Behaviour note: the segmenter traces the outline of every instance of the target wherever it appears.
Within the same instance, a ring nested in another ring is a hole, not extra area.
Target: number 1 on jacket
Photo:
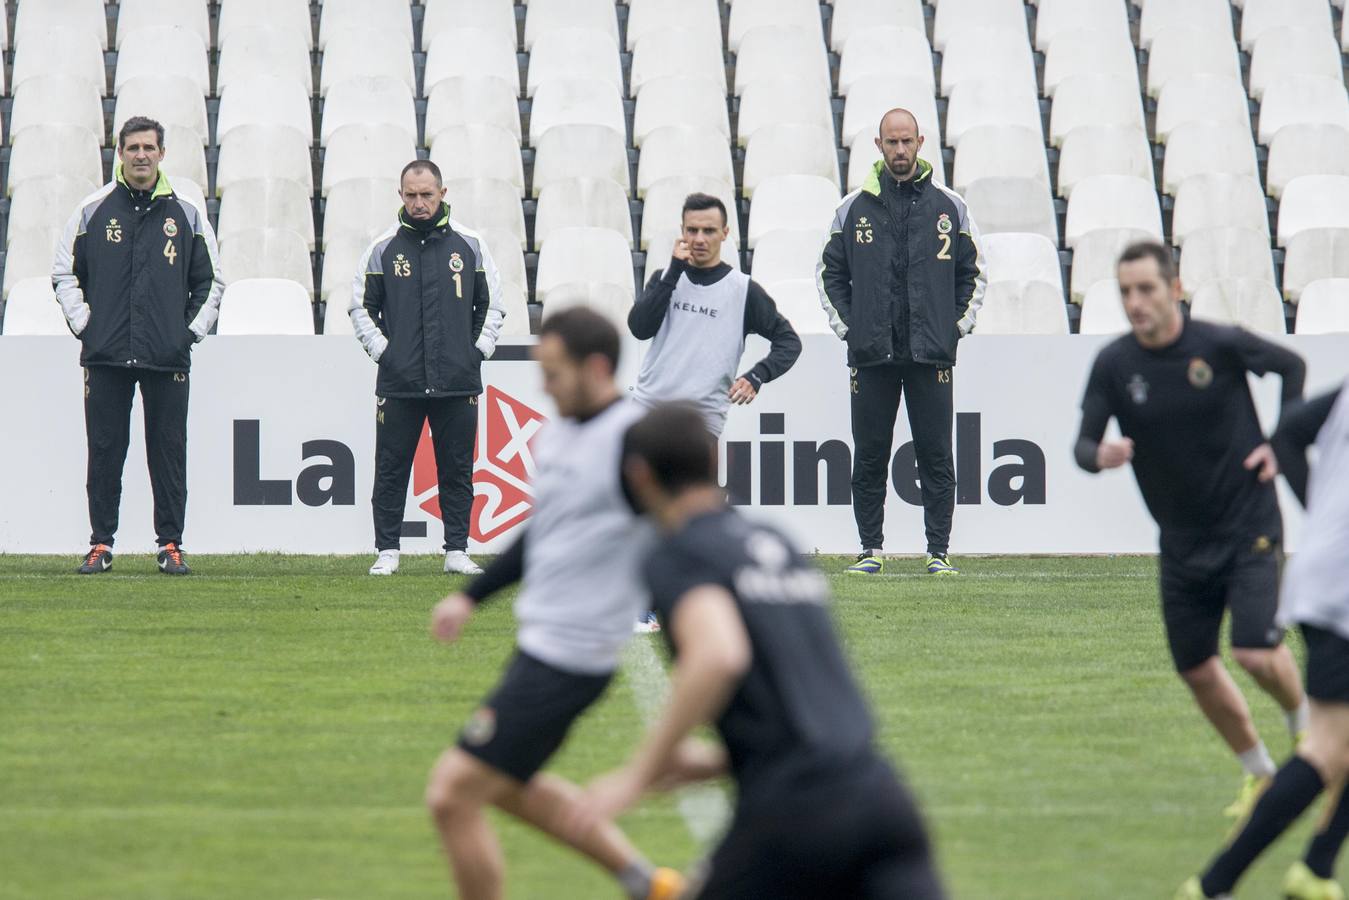
[[[455,285],[456,297],[461,300],[463,296],[462,287],[462,282],[461,273],[455,272],[452,276]]]

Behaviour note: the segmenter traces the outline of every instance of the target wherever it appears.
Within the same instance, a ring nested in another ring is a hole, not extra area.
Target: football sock
[[[1255,746],[1244,752],[1237,754],[1239,760],[1245,772],[1251,775],[1259,777],[1273,776],[1277,768],[1263,741],[1258,741]]]
[[[1296,738],[1298,734],[1307,730],[1309,723],[1309,703],[1305,695],[1297,708],[1291,711],[1285,711],[1284,714],[1290,735]]]
[[[1300,816],[1322,791],[1324,784],[1316,769],[1299,756],[1294,756],[1276,774],[1273,782],[1260,798],[1246,824],[1231,844],[1216,857],[1200,880],[1205,896],[1212,897],[1231,891],[1242,874],[1275,839]]]
[[[1308,847],[1304,860],[1309,869],[1319,878],[1332,879],[1336,858],[1349,832],[1349,798],[1349,793],[1341,789],[1335,809],[1324,829],[1316,833]]]
[[[649,895],[654,867],[647,861],[643,859],[638,859],[625,867],[616,874],[617,879],[631,900],[645,900]]]

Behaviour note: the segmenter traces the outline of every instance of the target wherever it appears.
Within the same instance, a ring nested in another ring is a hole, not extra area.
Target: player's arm
[[[654,274],[630,311],[628,317],[628,327],[636,339],[643,340],[654,337],[663,322],[668,310],[670,298],[680,277],[686,269],[690,255],[686,242],[681,238],[676,241],[669,266],[665,269]]]
[[[748,290],[744,321],[744,334],[756,333],[770,341],[770,350],[768,355],[739,377],[731,387],[729,395],[732,402],[741,404],[753,401],[764,384],[781,376],[797,361],[801,351],[801,341],[790,322],[779,313],[773,300],[759,284],[751,280]]]
[[[220,265],[216,238],[204,211],[196,208],[196,228],[192,237],[191,267],[189,271],[189,297],[187,305],[185,322],[197,343],[204,340],[217,320],[221,301],[225,288],[225,282]]]
[[[475,346],[485,360],[492,357],[506,313],[503,301],[499,271],[484,240],[478,240],[479,264],[474,273],[473,341]]]
[[[83,286],[87,281],[87,264],[85,248],[86,236],[82,230],[83,208],[76,210],[66,223],[62,237],[56,247],[53,260],[52,281],[55,295],[71,332],[77,337],[81,335],[88,324],[92,311],[84,296]]]
[[[847,206],[840,206],[832,222],[816,268],[816,284],[822,306],[830,326],[840,340],[846,339],[851,316],[852,282],[844,230]]]
[[[497,556],[490,565],[463,590],[451,594],[439,602],[433,611],[431,630],[434,637],[443,642],[449,643],[458,639],[466,622],[476,607],[499,591],[518,582],[523,575],[526,537],[527,531],[505,551]]]
[[[987,283],[987,274],[979,238],[979,233],[966,205],[960,204],[960,219],[955,258],[955,279],[957,328],[961,337],[970,333],[975,327],[977,316],[982,305]]]
[[[1128,438],[1111,441],[1103,441],[1106,427],[1112,415],[1104,366],[1099,356],[1091,373],[1081,406],[1082,416],[1078,437],[1074,449],[1075,462],[1085,471],[1096,473],[1102,470],[1121,466],[1133,458],[1133,442]]]
[[[1314,442],[1340,396],[1341,390],[1337,390],[1315,397],[1286,410],[1277,428],[1269,442],[1277,458],[1279,466],[1298,499],[1305,507],[1308,475],[1307,451]]]
[[[386,327],[382,315],[385,296],[384,276],[380,256],[375,252],[380,242],[376,241],[368,247],[358,264],[348,309],[355,335],[374,362],[378,363],[389,344]]]
[[[1306,366],[1302,356],[1281,345],[1257,336],[1243,329],[1233,328],[1231,346],[1243,366],[1249,371],[1259,376],[1272,372],[1280,376],[1282,383],[1281,401],[1283,411],[1288,409],[1302,398],[1305,384]]]

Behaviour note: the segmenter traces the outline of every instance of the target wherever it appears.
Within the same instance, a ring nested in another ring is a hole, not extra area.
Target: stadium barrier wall
[[[370,505],[375,420],[374,366],[349,336],[273,337],[212,337],[197,348],[191,379],[188,516],[184,544],[192,552],[366,553],[373,547]],[[1107,337],[971,337],[962,343],[955,377],[957,498],[952,553],[1150,553],[1156,536],[1128,469],[1090,477],[1072,461],[1080,398],[1090,362]],[[752,406],[733,407],[722,444],[722,470],[730,490],[750,513],[779,524],[810,550],[856,553],[856,532],[850,505],[849,381],[842,346],[829,335],[807,335],[801,360],[785,377],[766,386]],[[88,526],[84,479],[86,458],[79,345],[68,337],[0,336],[0,553],[77,553],[87,544]],[[484,368],[471,551],[503,549],[529,515],[532,460],[527,442],[552,412],[526,344],[504,344]],[[920,553],[925,547],[908,424],[900,409],[886,518],[887,553]],[[152,550],[151,504],[138,397],[124,482],[119,550],[132,552]],[[424,436],[410,484],[403,551],[438,552],[441,544],[430,441]],[[1349,375],[1349,335],[1283,338],[1309,360],[1309,393],[1329,387]],[[1273,376],[1257,382],[1257,403],[1267,424],[1277,413],[1278,382]],[[1300,513],[1282,486],[1288,548],[1295,549]],[[747,348],[744,369],[763,355],[768,345],[755,337]]]

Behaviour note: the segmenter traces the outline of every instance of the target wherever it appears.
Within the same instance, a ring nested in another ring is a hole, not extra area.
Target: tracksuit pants
[[[147,462],[152,487],[156,541],[161,547],[169,543],[181,544],[185,518],[187,417],[190,383],[188,373],[130,369],[114,366],[91,366],[84,369],[85,389],[85,416],[88,450],[86,487],[91,525],[91,544],[113,545],[118,526],[123,472],[130,439],[130,416],[135,389],[139,382],[143,406]]]
[[[876,365],[851,369],[851,418],[854,452],[852,483],[853,507],[863,550],[880,550],[883,545],[883,523],[895,422],[902,394],[908,399],[906,405],[919,472],[928,554],[943,555],[947,554],[955,497],[955,478],[952,446],[953,412],[952,370],[922,363]]]
[[[437,471],[440,513],[444,528],[444,550],[466,550],[473,499],[472,472],[478,420],[477,396],[438,398],[379,398],[377,416],[375,474],[372,504],[377,551],[399,549],[409,479],[424,423],[429,420]]]

